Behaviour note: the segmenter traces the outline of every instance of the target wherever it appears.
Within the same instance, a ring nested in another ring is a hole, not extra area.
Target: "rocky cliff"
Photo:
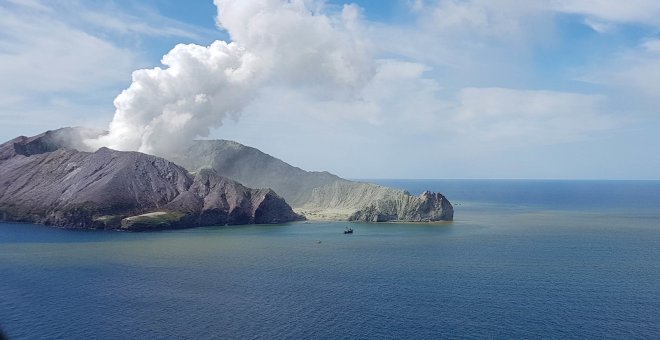
[[[45,133],[31,138],[20,137],[0,145],[0,217],[4,220],[33,222],[72,228],[93,228],[138,230],[172,228],[224,224],[271,223],[292,221],[301,219],[286,202],[270,189],[251,189],[219,175],[213,170],[204,170],[193,176],[185,169],[165,159],[136,152],[123,152],[102,148],[93,153],[64,148],[73,145],[80,131],[63,129]]]
[[[185,212],[190,218],[194,218],[194,223],[201,225],[244,224],[259,223],[257,224],[278,223],[300,220],[300,216],[294,213],[289,205],[271,189],[254,189],[248,188],[235,181],[219,175],[212,169],[203,169],[195,175],[192,185],[185,191],[165,206],[166,210]]]
[[[448,221],[453,220],[453,208],[449,201],[441,194],[427,191],[418,196],[412,196],[406,193],[402,193],[396,196],[377,200],[351,215],[348,219],[353,221],[376,222],[398,221],[415,222]]]
[[[313,189],[309,200],[295,209],[311,219],[332,220],[348,220],[350,216],[360,209],[368,206],[379,200],[389,201],[408,194],[405,191],[381,186],[369,183],[356,182],[345,180],[338,180],[326,185],[319,187]]]

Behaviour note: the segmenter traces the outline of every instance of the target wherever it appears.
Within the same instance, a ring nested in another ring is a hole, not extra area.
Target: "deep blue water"
[[[69,231],[27,224],[0,224],[0,325],[10,339],[168,338],[393,338],[627,338],[660,338],[660,182],[544,181],[395,181],[378,181],[417,193],[425,189],[441,191],[455,204],[455,222],[440,224],[353,224],[355,235],[342,235],[346,223],[298,223],[271,226],[215,227],[152,233],[89,232]]]

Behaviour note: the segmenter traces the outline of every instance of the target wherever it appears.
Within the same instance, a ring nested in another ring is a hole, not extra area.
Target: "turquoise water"
[[[297,223],[271,226],[215,227],[153,233],[91,232],[69,231],[28,224],[0,224],[0,325],[10,339],[166,338],[395,338],[660,338],[660,182],[499,181],[381,181],[417,193],[424,189],[441,190],[455,205],[455,222],[434,224],[351,224],[356,234],[342,235],[346,223]]]

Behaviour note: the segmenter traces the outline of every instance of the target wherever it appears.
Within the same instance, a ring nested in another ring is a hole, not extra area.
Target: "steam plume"
[[[133,71],[131,85],[114,99],[116,111],[107,135],[88,142],[95,147],[106,146],[120,150],[135,150],[151,154],[164,155],[177,150],[195,138],[208,136],[211,128],[220,126],[228,116],[238,117],[244,107],[254,99],[263,87],[300,87],[320,95],[348,95],[368,82],[373,72],[373,60],[360,32],[359,9],[351,5],[345,6],[340,14],[331,16],[321,13],[323,3],[300,0],[214,0],[218,10],[217,23],[229,33],[232,42],[216,41],[208,46],[179,44],[162,58],[163,67]]]

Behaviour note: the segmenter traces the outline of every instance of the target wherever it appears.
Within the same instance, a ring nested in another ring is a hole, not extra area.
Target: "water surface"
[[[660,338],[660,182],[496,181],[382,181],[417,194],[425,189],[440,190],[455,203],[455,222],[432,224],[351,224],[356,234],[342,235],[346,223],[307,223],[238,227],[214,227],[152,233],[98,232],[69,231],[28,224],[0,224],[0,324],[10,339],[167,338],[455,338]]]

